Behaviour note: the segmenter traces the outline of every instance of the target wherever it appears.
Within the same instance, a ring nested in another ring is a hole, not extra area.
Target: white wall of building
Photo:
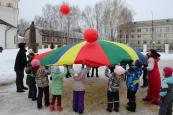
[[[17,34],[17,30],[15,28],[11,28],[7,33],[7,48],[16,48],[17,44],[16,45],[16,41],[17,37],[16,39],[17,35],[16,32]]]
[[[18,12],[19,14],[18,7],[18,1],[20,0],[0,0],[0,19],[1,19],[6,22],[10,24],[15,27],[17,27],[18,23]],[[17,45],[15,41],[14,43],[14,39],[17,35],[17,28],[14,28],[10,29],[8,32],[7,30],[6,42],[7,40],[6,46],[7,44],[6,48],[16,48],[16,44]],[[2,42],[0,41],[3,47],[4,48],[5,48],[5,30],[3,33],[4,27],[6,30],[6,26],[4,25],[5,26],[0,26],[0,35],[4,35],[3,37],[1,36],[0,40],[2,39]]]
[[[18,5],[17,7],[18,1],[19,0],[0,0],[0,5],[1,3],[0,8],[0,18],[5,21],[14,26],[17,27],[18,17],[18,7],[17,9]],[[9,7],[6,5],[11,4],[12,6],[13,7]]]
[[[5,47],[5,32],[6,26],[5,25],[1,25],[0,23],[0,47],[4,47],[3,48]]]

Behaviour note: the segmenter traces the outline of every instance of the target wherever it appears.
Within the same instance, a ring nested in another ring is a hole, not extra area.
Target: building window
[[[166,32],[169,32],[170,28],[168,27],[166,27]]]
[[[145,45],[147,43],[145,39],[143,42]]]
[[[7,3],[6,6],[8,7],[12,7],[12,3]]]
[[[158,41],[158,44],[160,44],[160,41]]]
[[[131,35],[131,38],[134,38],[134,35]]]
[[[141,36],[142,35],[138,34],[138,38],[141,38]]]
[[[135,32],[135,29],[132,29],[132,32]]]
[[[126,35],[126,38],[129,38],[129,35]]]
[[[162,28],[158,28],[157,27],[156,32],[162,32]]]
[[[138,27],[137,32],[141,32],[141,28],[139,28]]]
[[[162,32],[162,28],[160,28],[160,32]]]
[[[45,37],[42,37],[42,41],[45,41]]]
[[[146,28],[145,27],[144,32],[148,32],[148,28]]]
[[[138,41],[138,44],[140,44],[140,41]]]
[[[157,36],[159,38],[161,38],[161,33],[158,33]]]
[[[167,38],[169,36],[166,34],[164,34],[164,38]]]

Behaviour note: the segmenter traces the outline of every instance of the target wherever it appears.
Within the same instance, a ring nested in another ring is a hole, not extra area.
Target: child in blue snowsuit
[[[163,74],[164,78],[162,82],[162,88],[160,92],[161,100],[160,108],[159,113],[159,115],[172,115],[172,111],[173,95],[173,78],[172,74],[173,70],[171,67],[165,67],[163,70]]]
[[[135,61],[135,66],[133,67],[134,66],[129,66],[129,68],[126,73],[127,77],[126,86],[127,84],[127,97],[129,101],[127,104],[127,108],[125,108],[129,111],[134,112],[136,111],[136,97],[135,95],[139,87],[139,79],[142,73],[142,63],[138,60]]]

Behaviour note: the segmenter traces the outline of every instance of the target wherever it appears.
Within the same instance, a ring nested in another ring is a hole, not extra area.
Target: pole
[[[151,12],[152,16],[152,47],[154,50],[154,25],[153,16],[153,12]]]

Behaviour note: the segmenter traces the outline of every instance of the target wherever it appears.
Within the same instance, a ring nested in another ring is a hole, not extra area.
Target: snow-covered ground
[[[64,107],[63,112],[59,113],[56,111],[54,112],[50,112],[49,108],[45,108],[45,106],[42,110],[38,110],[36,106],[36,102],[30,101],[32,100],[27,99],[27,91],[24,93],[16,93],[16,88],[14,83],[10,85],[4,86],[1,85],[4,84],[10,83],[15,81],[15,77],[16,77],[14,70],[14,64],[16,55],[18,51],[17,49],[11,49],[9,50],[4,50],[3,53],[0,53],[0,105],[1,103],[0,110],[0,115],[12,115],[10,114],[17,115],[58,115],[56,114],[65,115],[75,115],[77,114],[72,111],[72,86],[71,77],[70,79],[66,79],[64,83],[64,92],[62,102]],[[106,105],[106,95],[107,79],[104,75],[104,67],[100,68],[99,69],[99,74],[100,78],[98,79],[94,78],[90,78],[88,79],[88,83],[86,87],[85,102],[85,111],[84,115],[105,115],[109,114],[109,113],[105,111]],[[126,96],[126,92],[125,83],[123,82],[120,88],[120,107],[120,112],[118,113],[113,112],[109,115],[139,115],[143,114],[146,115],[158,115],[159,106],[151,105],[153,104],[142,102],[142,98],[146,95],[147,89],[142,89],[140,88],[137,94],[137,109],[135,113],[127,112],[129,111],[125,110],[127,101]],[[159,62],[159,65],[160,71],[163,67],[168,66],[172,66],[173,68],[173,54],[169,54],[161,53],[161,58]],[[47,49],[45,50],[39,50],[39,52],[43,52],[49,50]]]
[[[15,81],[15,77],[16,77],[14,70],[14,64],[15,60],[18,50],[19,49],[6,49],[8,50],[3,50],[2,54],[1,52],[0,55],[0,85],[10,83]],[[160,69],[164,68],[163,67],[168,65],[173,67],[173,54],[170,54],[160,53],[161,55],[160,63],[159,66],[160,64]],[[39,52],[40,53],[50,50],[48,49],[43,49],[39,50]],[[103,71],[100,71],[101,73],[99,74],[103,74]],[[102,70],[104,68],[100,69]]]

